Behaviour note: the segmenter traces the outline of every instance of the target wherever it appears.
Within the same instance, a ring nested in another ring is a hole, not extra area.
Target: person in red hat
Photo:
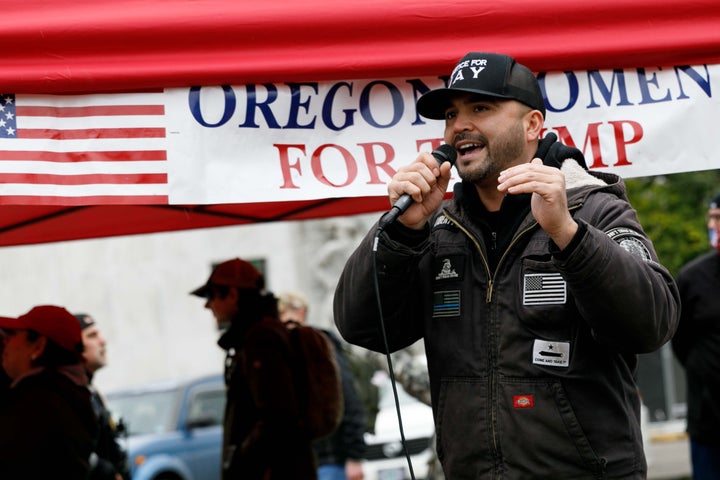
[[[8,390],[11,382],[11,380],[3,368],[0,368],[0,404],[6,396]],[[0,328],[0,358],[2,358],[2,353],[4,350],[5,332]]]
[[[217,345],[227,352],[225,364],[225,380],[227,387],[227,399],[224,420],[222,466],[223,480],[316,480],[316,462],[310,437],[300,426],[300,411],[297,393],[294,386],[290,362],[292,353],[288,331],[278,317],[276,297],[265,290],[264,276],[249,262],[236,258],[217,264],[205,284],[189,293],[206,299],[205,308],[211,310],[222,333]]]
[[[96,441],[97,423],[90,401],[90,393],[82,359],[82,343],[80,326],[75,317],[64,308],[50,305],[37,306],[18,318],[0,317],[0,328],[5,333],[1,365],[12,382],[0,406],[0,479],[45,480],[51,478],[86,479],[89,471],[89,457]]]

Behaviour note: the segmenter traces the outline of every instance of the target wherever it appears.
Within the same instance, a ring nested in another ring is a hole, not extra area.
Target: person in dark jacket
[[[4,401],[7,396],[9,389],[10,385],[12,381],[3,368],[0,368],[0,405]],[[2,354],[4,349],[4,344],[6,336],[4,331],[0,328],[0,358],[2,358]]]
[[[205,284],[190,293],[206,299],[205,307],[211,310],[220,328],[224,330],[218,342],[219,346],[226,351],[225,378],[227,393],[223,435],[222,470],[224,480],[316,480],[316,462],[309,434],[301,425],[298,395],[294,388],[291,366],[292,351],[288,331],[278,318],[276,297],[265,289],[264,277],[251,263],[237,258],[217,264]]]
[[[627,198],[622,180],[615,175],[588,171],[581,151],[560,144],[552,132],[539,139],[544,129],[545,106],[539,84],[530,70],[505,54],[471,52],[461,59],[451,74],[448,87],[429,91],[417,99],[417,112],[425,117],[445,121],[444,141],[458,152],[455,165],[461,181],[454,186],[453,199],[444,198],[451,180],[451,165],[422,152],[413,163],[400,167],[387,186],[391,206],[405,193],[414,200],[394,223],[383,216],[350,257],[338,283],[334,300],[335,323],[348,342],[379,352],[396,351],[424,338],[436,431],[437,450],[446,478],[454,480],[487,479],[645,479],[647,470],[640,426],[640,401],[635,378],[637,354],[655,350],[670,340],[677,327],[680,309],[676,283],[659,261]],[[381,311],[374,288],[377,279]]]
[[[89,472],[89,458],[97,439],[97,421],[91,404],[86,375],[81,356],[82,346],[80,327],[74,316],[61,306],[42,305],[17,318],[0,318],[0,327],[5,333],[2,365],[12,383],[0,405],[0,479],[44,480],[58,478],[73,480],[87,480]]]
[[[343,416],[339,427],[332,435],[315,441],[314,448],[317,456],[319,480],[362,480],[364,476],[362,461],[366,448],[364,436],[366,422],[364,408],[356,389],[355,382],[346,357],[343,351],[343,346],[337,336],[328,330],[320,329],[331,341],[334,348],[336,360],[340,370],[343,396]],[[279,317],[282,322],[295,322],[301,324],[307,324],[308,303],[304,296],[296,292],[284,292],[278,295],[278,309]]]
[[[106,341],[94,319],[86,313],[74,314],[81,326],[84,349],[83,356],[87,373],[93,408],[98,420],[99,432],[97,445],[90,459],[91,471],[90,480],[130,480],[130,469],[126,452],[121,446],[119,440],[119,429],[106,405],[102,396],[92,383],[95,373],[107,364],[106,349]]]
[[[686,372],[687,401],[687,430],[690,441],[693,480],[707,480],[720,478],[720,409],[717,402],[720,397],[720,192],[710,200],[707,216],[707,222],[711,251],[691,261],[679,270],[677,281],[683,306],[679,327],[672,341],[673,351]]]

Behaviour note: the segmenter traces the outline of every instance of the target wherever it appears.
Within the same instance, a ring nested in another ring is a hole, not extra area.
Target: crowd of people
[[[237,257],[215,265],[206,281],[190,293],[205,300],[221,332],[217,345],[226,352],[224,367],[226,391],[222,446],[222,480],[362,480],[367,414],[343,342],[387,355],[424,340],[428,373],[404,371],[409,391],[432,407],[436,428],[437,469],[453,480],[494,478],[643,479],[648,476],[640,423],[641,401],[635,377],[639,354],[655,351],[669,342],[687,372],[689,432],[694,479],[720,478],[720,412],[715,400],[720,392],[720,286],[720,193],[710,201],[707,220],[712,252],[686,265],[675,280],[662,264],[628,200],[623,180],[616,175],[588,170],[581,151],[558,142],[552,133],[542,138],[546,109],[538,81],[530,70],[505,54],[471,52],[460,59],[450,74],[448,86],[427,92],[417,100],[417,112],[426,118],[444,120],[444,142],[457,152],[457,161],[440,163],[428,152],[397,171],[388,185],[389,206],[408,195],[412,200],[394,221],[379,220],[348,259],[334,295],[334,321],[341,338],[329,329],[320,330],[333,349],[344,406],[338,428],[329,436],[313,440],[305,427],[293,362],[292,325],[309,324],[307,299],[298,292],[271,293],[262,274],[253,264]],[[0,379],[0,478],[37,480],[50,478],[130,480],[130,469],[111,414],[93,383],[95,373],[106,365],[106,342],[93,316],[52,305],[41,305],[16,318],[0,317],[2,368]],[[453,166],[460,178],[450,199],[446,196]]]
[[[249,262],[236,258],[217,265],[206,283],[190,293],[203,298],[222,332],[217,345],[226,351],[225,374],[227,397],[223,428],[222,479],[275,480],[293,479],[363,480],[365,416],[340,340],[330,330],[321,331],[330,343],[339,371],[344,405],[342,418],[332,435],[315,440],[303,428],[298,398],[301,394],[293,380],[293,353],[288,334],[291,323],[306,323],[308,304],[300,293],[288,292],[278,297],[265,290],[263,275]],[[94,374],[107,364],[106,341],[95,318],[86,313],[71,314],[65,307],[41,304],[18,318],[0,317],[2,356],[0,389],[0,479],[44,480],[58,476],[73,480],[130,480],[130,468],[126,452],[121,445],[117,426],[100,393],[93,385]]]
[[[61,306],[41,305],[16,318],[0,317],[0,328],[3,332],[2,370],[7,377],[0,395],[0,478],[38,480],[60,477],[69,479],[128,480],[129,469],[99,393],[91,388],[92,373],[105,364],[104,341],[88,315],[82,315],[77,317]]]

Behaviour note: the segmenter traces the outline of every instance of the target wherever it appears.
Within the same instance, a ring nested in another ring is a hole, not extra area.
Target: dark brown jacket
[[[220,339],[218,344],[227,351],[226,370],[227,399],[224,424],[223,453],[223,480],[315,480],[317,476],[315,459],[309,437],[299,427],[298,403],[290,368],[291,353],[287,329],[276,317],[265,317],[257,321],[238,320]]]

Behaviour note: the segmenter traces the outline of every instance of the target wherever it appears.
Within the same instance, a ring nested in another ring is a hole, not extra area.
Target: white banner
[[[386,195],[386,184],[399,167],[414,160],[420,151],[431,151],[442,143],[443,121],[429,121],[418,116],[414,103],[423,92],[444,86],[443,78],[424,78],[361,80],[183,88],[139,94],[76,95],[2,95],[0,104],[0,203],[61,204],[143,203],[196,204],[243,203]],[[589,168],[616,173],[625,178],[719,168],[720,135],[715,124],[720,102],[713,94],[720,90],[720,64],[688,67],[567,72],[538,75],[548,109],[544,132],[555,132],[562,142],[582,149]]]
[[[442,142],[444,122],[422,119],[415,111],[415,100],[426,90],[445,86],[440,78],[361,80],[342,82],[213,87],[165,90],[171,203],[211,203],[298,200],[315,198],[385,195],[387,182],[397,168],[415,159],[419,151],[430,151]],[[548,109],[545,126],[564,142],[582,149],[590,168],[613,172],[625,178],[719,168],[720,137],[714,124],[720,102],[712,93],[720,91],[720,65],[689,67],[539,74]]]

